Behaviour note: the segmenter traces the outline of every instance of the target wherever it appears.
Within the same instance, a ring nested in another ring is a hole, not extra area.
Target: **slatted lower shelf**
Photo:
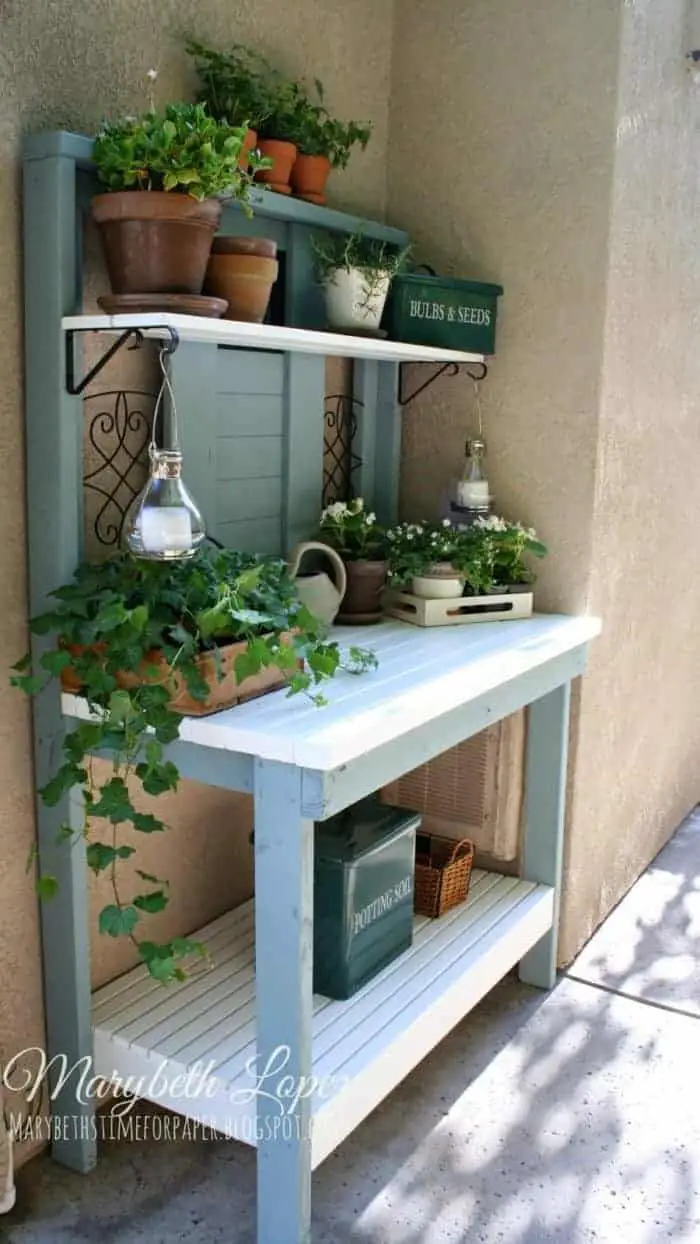
[[[351,999],[342,1003],[315,996],[313,1026],[313,1073],[321,1085],[312,1102],[312,1159],[314,1167],[328,1155],[553,925],[552,888],[476,870],[467,904],[435,921],[416,917],[413,947],[384,970]],[[255,1061],[254,904],[250,902],[221,917],[196,934],[209,946],[213,966],[179,986],[164,988],[139,967],[96,992],[93,1003],[96,1074],[129,1086],[131,1091],[245,1143],[256,1144],[255,1078],[264,1071]],[[281,1067],[259,1087],[272,1093],[285,1071]],[[294,1122],[280,1115],[279,1134],[282,1138]]]

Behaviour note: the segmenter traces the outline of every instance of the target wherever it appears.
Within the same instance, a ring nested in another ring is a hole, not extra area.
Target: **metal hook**
[[[466,365],[455,362],[449,362],[440,366],[421,384],[410,393],[406,394],[403,384],[404,367],[408,364],[400,364],[399,375],[399,384],[397,398],[398,404],[402,407],[407,405],[427,389],[439,378],[444,375],[457,376],[462,368],[476,385],[484,380],[488,374],[488,365],[484,362],[478,362],[472,365],[482,369],[481,375],[475,375]]]

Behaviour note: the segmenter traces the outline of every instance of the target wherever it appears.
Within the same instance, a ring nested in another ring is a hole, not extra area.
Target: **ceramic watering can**
[[[312,541],[298,544],[291,553],[289,564],[289,575],[294,580],[299,597],[313,615],[328,626],[332,624],[338,612],[346,590],[347,580],[345,566],[337,552],[323,543]],[[324,553],[334,572],[334,580],[323,571],[304,575],[299,572],[304,555],[311,550]]]

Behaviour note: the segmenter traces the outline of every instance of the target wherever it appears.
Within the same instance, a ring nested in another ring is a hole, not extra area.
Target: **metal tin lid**
[[[487,449],[485,441],[480,437],[474,437],[472,438],[467,438],[465,445],[465,455],[469,457],[486,454]]]
[[[315,850],[317,859],[349,862],[380,848],[396,837],[420,826],[422,817],[418,814],[380,803],[373,795],[325,821],[317,823]]]
[[[466,293],[473,293],[488,297],[495,297],[502,296],[504,292],[503,287],[495,284],[478,282],[457,278],[451,278],[419,273],[414,274],[400,273],[393,278],[392,285],[397,286],[403,284],[419,284],[423,286],[432,284],[436,286],[459,290]]]

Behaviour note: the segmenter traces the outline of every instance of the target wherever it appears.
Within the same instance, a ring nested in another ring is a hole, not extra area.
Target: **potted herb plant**
[[[89,720],[80,720],[64,738],[62,763],[39,794],[50,807],[75,787],[83,796],[85,824],[65,831],[67,845],[81,835],[87,839],[87,861],[95,873],[110,872],[112,899],[99,915],[99,930],[111,936],[129,936],[152,975],[163,982],[184,977],[183,961],[205,951],[200,944],[179,937],[162,944],[141,935],[142,921],[166,908],[170,894],[166,880],[134,869],[135,846],[124,840],[124,831],[150,834],[166,828],[155,812],[141,812],[132,800],[134,781],[151,797],[177,788],[180,773],[164,749],[179,736],[180,713],[211,711],[282,684],[292,694],[302,692],[323,703],[318,687],[342,668],[358,673],[377,664],[373,655],[353,647],[345,661],[336,644],[322,641],[318,624],[297,598],[283,562],[225,550],[202,548],[188,562],[151,563],[122,554],[97,565],[81,565],[72,582],[54,591],[54,608],[32,621],[32,633],[51,638],[34,669],[29,655],[16,665],[12,682],[30,695],[40,692],[48,678],[60,678],[64,688],[84,696],[92,713]],[[114,760],[108,779],[100,780],[89,761],[90,754],[102,750]],[[42,875],[37,883],[40,894],[49,898],[56,888],[55,878]],[[122,876],[125,864],[137,893],[126,894]]]
[[[214,48],[190,38],[185,47],[194,60],[199,82],[197,100],[205,105],[212,116],[233,126],[246,126],[247,130],[240,159],[243,166],[247,165],[250,152],[256,148],[259,131],[270,112],[270,93],[267,83],[270,67],[261,55],[241,44],[234,44],[224,52]]]
[[[320,540],[337,551],[345,564],[347,583],[337,620],[341,622],[360,624],[377,622],[381,617],[381,595],[386,584],[389,566],[386,533],[377,523],[374,513],[365,510],[363,498],[357,498],[349,502],[334,502],[322,512],[320,527]]]
[[[291,130],[297,149],[297,154],[291,173],[292,186],[297,196],[321,206],[326,202],[325,192],[326,184],[332,168],[346,168],[352,147],[359,144],[364,150],[371,136],[371,124],[352,121],[343,122],[333,118],[325,107],[323,84],[316,78],[315,85],[318,99],[314,102],[308,94],[301,96],[291,122]]]
[[[315,251],[317,276],[324,289],[329,327],[347,332],[377,335],[391,281],[404,262],[408,252],[368,237],[359,229],[355,234],[335,234],[312,237],[312,243]]]
[[[102,238],[110,281],[114,295],[153,294],[201,294],[212,241],[220,221],[221,203],[216,196],[226,192],[247,204],[255,163],[248,170],[240,167],[239,161],[247,131],[245,125],[235,127],[211,117],[203,104],[173,103],[160,112],[149,111],[136,118],[105,124],[96,138],[92,155],[97,175],[107,190],[92,199],[92,212]]]

